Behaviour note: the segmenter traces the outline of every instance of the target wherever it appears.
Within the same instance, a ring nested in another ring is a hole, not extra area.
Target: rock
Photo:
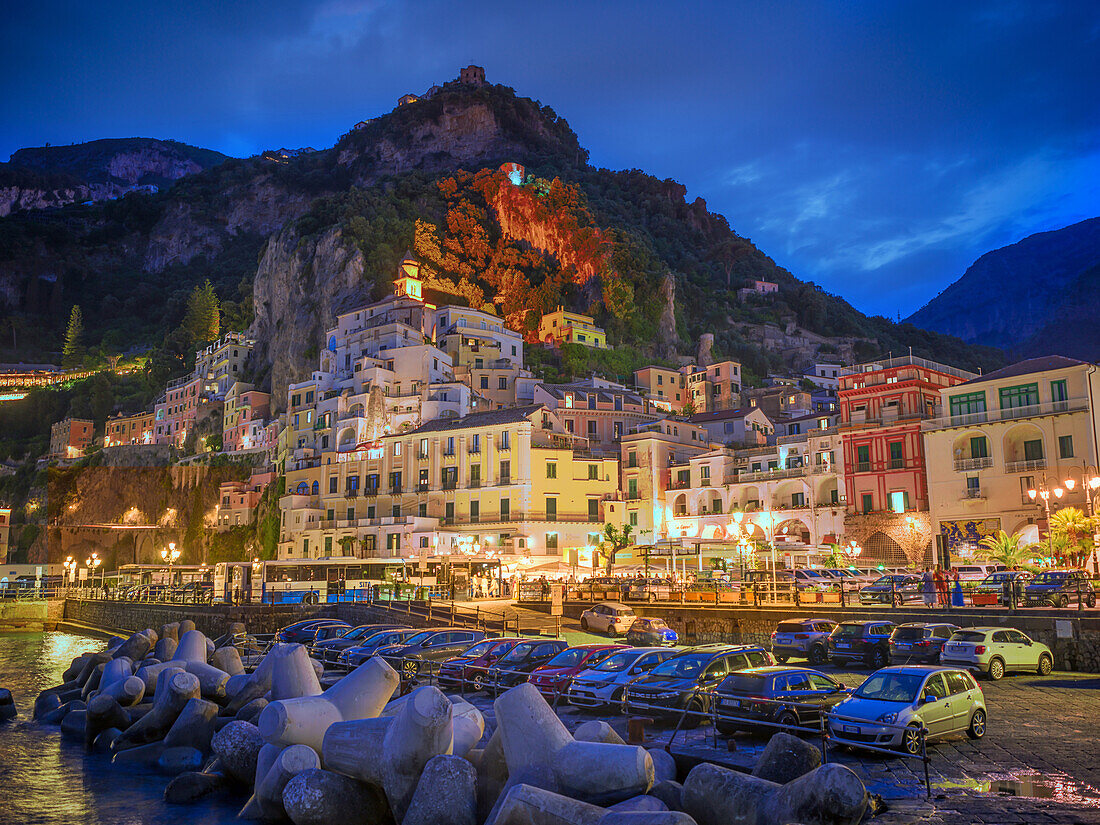
[[[657,797],[650,795],[640,795],[623,801],[609,807],[608,811],[625,812],[660,812],[668,810],[668,806]]]
[[[463,758],[455,756],[439,755],[429,760],[425,766],[401,825],[478,825],[476,791],[476,772],[473,766]]]
[[[236,718],[244,721],[248,721],[255,724],[261,712],[267,707],[269,703],[267,699],[261,697],[253,700],[246,705],[237,713]]]
[[[10,690],[6,689],[0,688],[0,722],[10,721],[17,716],[17,710]]]
[[[219,708],[215,703],[199,698],[192,698],[187,703],[165,736],[164,741],[166,747],[187,747],[196,749],[204,754],[209,753],[211,740],[215,733],[215,722]]]
[[[47,714],[60,708],[62,703],[57,693],[50,691],[43,691],[35,700],[33,712],[33,718],[37,720],[42,718]]]
[[[772,736],[752,771],[753,776],[784,784],[805,774],[821,765],[822,761],[821,753],[817,747],[793,735],[783,732],[777,732]]]
[[[232,721],[213,736],[211,743],[211,749],[218,757],[227,775],[239,782],[251,785],[255,779],[258,754],[264,743],[258,728],[250,723],[239,721]]]
[[[626,743],[622,738],[607,722],[599,720],[593,720],[582,723],[573,731],[574,740],[588,742],[597,742],[609,744],[625,745]]]
[[[682,810],[683,804],[682,800],[683,786],[678,782],[671,780],[662,780],[656,782],[649,792],[650,795],[662,801],[669,810],[676,811]]]
[[[282,798],[283,806],[290,820],[296,825],[373,825],[385,821],[387,814],[385,799],[376,789],[343,775],[325,770],[316,769],[302,772],[291,778],[283,789]]]
[[[520,783],[512,786],[503,797],[485,825],[596,825],[606,813],[605,809],[539,788]]]
[[[197,749],[190,747],[166,747],[157,760],[157,765],[160,771],[167,774],[174,775],[186,772],[198,772],[203,766],[203,753]]]
[[[221,791],[226,785],[226,779],[222,774],[201,772],[187,772],[175,777],[167,786],[164,793],[165,802],[171,804],[191,804]]]
[[[221,647],[215,649],[211,658],[210,663],[231,676],[237,675],[245,673],[245,669],[241,661],[239,651],[234,647]]]
[[[678,775],[677,766],[675,760],[669,752],[663,749],[657,748],[652,748],[647,751],[652,759],[654,767],[654,778],[655,782],[659,782],[667,780],[676,780]]]
[[[153,708],[125,730],[118,744],[125,746],[139,745],[163,738],[170,729],[188,702],[199,695],[199,679],[192,674],[180,671],[165,671],[165,675],[154,698]]]

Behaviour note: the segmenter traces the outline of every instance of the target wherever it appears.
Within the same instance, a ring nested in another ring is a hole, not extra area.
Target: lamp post
[[[70,587],[75,586],[76,571],[77,563],[72,556],[68,556],[63,565],[66,571],[66,577],[68,578]]]
[[[1086,502],[1088,518],[1092,521],[1096,514],[1096,507],[1093,497],[1100,488],[1100,468],[1086,463],[1081,467],[1081,490]],[[1097,531],[1094,523],[1093,546],[1094,552],[1089,554],[1093,558],[1094,573],[1096,568],[1095,551],[1100,546],[1100,531]],[[1076,475],[1072,473],[1064,479],[1063,484],[1069,491],[1073,491],[1077,483]]]
[[[90,557],[86,559],[86,566],[90,569],[91,575],[91,586],[95,588],[95,577],[96,571],[102,562],[98,557],[98,553],[93,553]]]
[[[171,567],[179,558],[181,553],[176,547],[175,542],[169,542],[167,548],[162,549],[160,554],[162,558],[168,564],[168,583],[170,586],[174,584],[172,577],[172,572]]]
[[[1038,504],[1037,498],[1041,500],[1045,513],[1047,523],[1048,543],[1048,551],[1049,557],[1053,557],[1052,537],[1050,527],[1050,518],[1051,514],[1050,501],[1052,494],[1056,502],[1061,499],[1065,492],[1063,486],[1050,486],[1044,473],[1042,480],[1038,486],[1027,491],[1030,499]]]

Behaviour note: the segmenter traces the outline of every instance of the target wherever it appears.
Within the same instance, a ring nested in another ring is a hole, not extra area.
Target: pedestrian
[[[939,607],[946,608],[949,602],[947,581],[941,566],[936,565],[933,577],[938,598]]]
[[[961,585],[958,569],[956,568],[951,571],[952,586],[951,584],[951,603],[953,607],[964,607],[964,597]]]
[[[929,567],[925,566],[922,578],[922,594],[924,603],[927,608],[931,608],[934,604],[936,596],[936,592],[933,575]]]

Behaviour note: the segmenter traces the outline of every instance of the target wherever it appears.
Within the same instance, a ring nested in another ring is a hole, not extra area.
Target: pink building
[[[225,482],[220,485],[220,498],[217,510],[217,529],[221,531],[234,526],[247,525],[251,523],[264,490],[275,478],[275,472],[255,473],[246,481]]]
[[[232,386],[226,396],[223,418],[223,452],[232,452],[266,446],[266,422],[270,415],[270,393],[252,389],[252,385],[238,382]]]
[[[165,396],[156,405],[154,410],[155,422],[155,441],[159,444],[171,444],[177,447],[181,447],[195,420],[202,382],[202,378],[193,375],[170,382],[167,386]]]

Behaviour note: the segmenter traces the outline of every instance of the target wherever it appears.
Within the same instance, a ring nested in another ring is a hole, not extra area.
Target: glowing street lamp
[[[102,562],[98,557],[98,553],[93,553],[85,562],[91,573],[91,578],[92,586],[95,587],[95,575],[96,571]]]
[[[69,580],[70,586],[75,585],[77,562],[69,555],[63,565],[66,571],[66,575]]]
[[[174,584],[171,567],[180,557],[181,551],[176,548],[175,542],[169,542],[167,548],[161,550],[160,554],[162,558],[168,565],[168,584]]]

